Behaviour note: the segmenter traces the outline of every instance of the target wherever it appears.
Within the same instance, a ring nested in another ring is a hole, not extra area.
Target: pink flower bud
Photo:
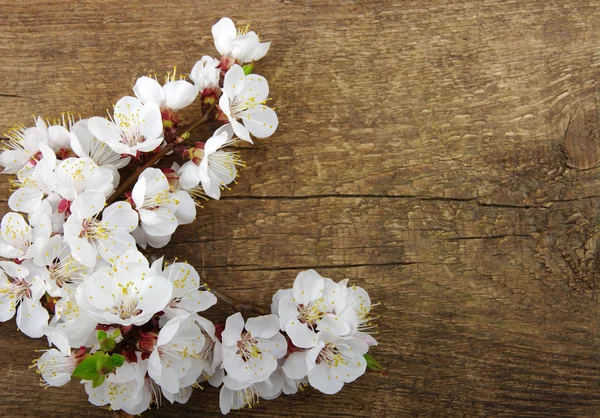
[[[71,201],[68,200],[63,198],[63,199],[60,200],[58,206],[58,213],[62,213],[60,214],[66,213],[70,211]]]

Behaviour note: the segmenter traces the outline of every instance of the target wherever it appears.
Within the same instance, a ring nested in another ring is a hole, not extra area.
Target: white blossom
[[[345,384],[353,381],[366,372],[366,362],[363,356],[368,352],[368,344],[357,337],[339,337],[327,331],[323,331],[318,334],[316,346],[305,352],[308,379],[311,386],[326,394],[333,394],[338,392]]]
[[[95,117],[89,118],[88,128],[92,135],[109,146],[115,152],[121,154],[129,154],[134,156],[139,152],[151,152],[160,146],[163,140],[163,128],[161,112],[159,106],[153,102],[142,104],[140,100],[126,95],[116,103],[113,117],[109,119]]]
[[[78,348],[82,346],[92,346],[96,341],[96,331],[95,329],[98,324],[97,320],[80,307],[75,298],[75,294],[63,297],[56,301],[54,310],[55,314],[48,325],[44,330],[49,342],[64,351],[63,346],[69,346],[74,348]]]
[[[192,189],[200,183],[205,194],[214,199],[220,199],[221,190],[236,179],[237,172],[236,165],[243,165],[237,152],[233,152],[223,151],[222,149],[236,142],[232,141],[233,131],[230,124],[218,129],[211,138],[206,141],[203,149],[199,148],[194,148],[194,158],[190,161],[186,162],[179,170],[179,184],[185,189]]]
[[[179,203],[176,195],[170,192],[170,186],[168,180],[161,170],[154,168],[147,168],[140,175],[132,191],[132,199],[140,218],[140,226],[147,236],[160,237],[169,236],[174,232],[178,225],[178,220],[176,216],[177,207]]]
[[[64,225],[64,239],[69,244],[73,258],[85,266],[94,267],[99,257],[109,261],[135,247],[135,240],[129,233],[136,228],[139,217],[128,202],[116,202],[104,209],[105,199],[104,194],[89,192],[84,192],[73,201],[70,208],[71,214]],[[102,212],[102,220],[97,218]]]
[[[89,192],[100,193],[107,197],[114,191],[113,170],[103,167],[99,167],[91,158],[69,158],[58,162],[52,173],[47,173],[46,184],[55,192],[63,198],[69,201],[73,201],[76,197],[84,192]]]
[[[49,317],[48,311],[40,304],[40,298],[45,294],[45,285],[43,280],[38,276],[33,277],[29,275],[28,269],[15,263],[6,261],[0,261],[0,322],[5,322],[9,320],[14,316],[16,311],[17,317],[16,321],[19,329],[29,337],[36,338],[43,336],[44,330],[48,323]]]
[[[113,185],[117,187],[120,179],[118,169],[127,166],[132,158],[128,157],[123,158],[121,154],[114,151],[104,142],[97,139],[90,131],[88,127],[89,119],[83,119],[73,124],[70,130],[70,144],[73,151],[79,158],[90,158],[100,167],[106,168],[112,171],[113,177]]]
[[[11,185],[15,190],[10,196],[8,202],[10,209],[14,211],[21,212],[29,214],[37,210],[40,206],[44,198],[45,194],[38,183],[36,173],[36,166],[26,165],[16,173],[17,177],[17,180],[11,179],[10,181]]]
[[[198,94],[198,89],[191,83],[183,79],[175,79],[176,68],[173,72],[167,76],[164,86],[161,86],[159,82],[153,78],[145,76],[138,78],[133,89],[136,96],[143,104],[154,103],[161,108],[177,111],[191,104],[196,98]]]
[[[223,366],[228,376],[240,382],[254,383],[266,380],[277,367],[277,360],[283,357],[287,351],[287,342],[279,330],[278,316],[272,314],[247,319],[245,326],[246,332],[244,332],[244,321],[240,313],[236,313],[227,319],[225,328],[222,334]]]
[[[329,331],[337,335],[347,335],[351,330],[350,324],[336,313],[336,309],[343,309],[345,300],[338,285],[331,280],[323,278],[315,270],[308,270],[298,274],[294,282],[292,292],[284,294],[279,300],[277,304],[281,327],[288,335],[295,346],[303,348],[313,347],[317,341],[317,333],[324,330]]]
[[[228,18],[221,18],[211,29],[216,49],[224,56],[231,56],[241,63],[245,63],[258,60],[265,56],[270,47],[270,42],[265,42],[261,43],[257,34],[253,31],[249,31],[247,27],[237,30],[232,20]]]
[[[103,324],[142,325],[149,321],[154,314],[164,309],[171,298],[172,290],[172,284],[166,279],[150,270],[147,263],[134,262],[124,264],[116,271],[109,271],[102,269],[95,272],[77,288],[76,299],[79,306]]]
[[[4,135],[9,139],[1,144],[5,151],[0,154],[0,165],[5,167],[4,173],[15,173],[29,164],[35,165],[41,158],[41,153],[40,144],[45,143],[55,151],[63,151],[64,154],[68,154],[69,148],[69,133],[66,126],[70,125],[71,119],[65,120],[63,115],[63,120],[54,125],[47,126],[41,117],[35,119],[36,126],[28,128],[22,125],[18,125],[11,129]]]
[[[238,137],[252,143],[250,134],[258,138],[270,137],[278,127],[278,119],[275,111],[266,105],[269,92],[268,81],[263,77],[255,74],[245,75],[243,70],[237,63],[229,69],[224,78],[223,93],[219,100],[219,107],[231,123],[233,130]],[[238,119],[242,120],[241,124]]]
[[[373,321],[376,317],[371,316],[371,308],[378,304],[372,305],[369,295],[364,289],[355,285],[346,288],[348,280],[346,279],[339,283],[343,296],[345,292],[346,303],[344,307],[338,314],[352,326],[349,335],[353,335],[364,340],[370,346],[374,346],[378,345],[376,339],[371,335],[377,326]]]
[[[7,213],[2,219],[0,226],[0,257],[21,259],[32,258],[35,254],[32,245],[36,239],[49,238],[52,231],[52,224],[47,212],[40,209],[39,211],[29,216],[30,223],[26,222],[21,214],[11,212]]]
[[[42,380],[44,386],[49,386],[58,387],[63,386],[71,380],[71,375],[78,363],[77,352],[72,353],[70,348],[65,353],[53,348],[48,350],[38,359],[34,363],[37,368]]]
[[[86,276],[92,272],[91,268],[85,266],[73,258],[69,245],[64,242],[61,235],[55,235],[48,239],[39,239],[33,244],[32,249],[34,256],[32,260],[27,260],[22,264],[28,268],[31,274],[38,275],[45,281],[48,294],[54,297],[60,297],[67,298],[74,293],[76,289]]]
[[[109,404],[112,410],[133,410],[140,402],[144,395],[143,390],[145,386],[146,362],[138,360],[136,363],[125,362],[122,366],[118,367],[114,373],[109,374],[105,380],[100,386],[93,388],[92,381],[83,381],[90,403],[97,406],[101,406]]]
[[[190,74],[190,78],[194,83],[198,91],[202,92],[207,89],[217,89],[219,86],[221,71],[219,67],[220,61],[209,56],[203,56],[194,66]]]
[[[164,310],[166,318],[170,319],[179,316],[187,317],[189,314],[204,311],[216,304],[218,299],[202,285],[199,274],[190,264],[183,262],[176,262],[169,265],[163,271],[161,267],[162,261],[162,257],[152,266],[154,270],[170,281],[173,286],[172,298]]]
[[[156,383],[160,385],[163,391],[178,393],[180,388],[187,386],[192,383],[179,382],[183,379],[189,379],[191,375],[194,382],[202,372],[202,367],[192,369],[196,362],[205,344],[205,338],[199,326],[188,317],[176,317],[165,324],[160,331],[156,345],[149,359],[148,373]]]

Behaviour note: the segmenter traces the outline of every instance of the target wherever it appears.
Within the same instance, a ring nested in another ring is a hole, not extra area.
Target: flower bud
[[[71,201],[68,200],[63,198],[63,199],[60,200],[58,206],[58,213],[62,213],[61,214],[70,212]]]
[[[190,160],[192,160],[195,164],[199,165],[201,161],[204,156],[204,143],[202,142],[197,142],[195,146],[188,149],[188,156]]]
[[[158,334],[153,332],[148,333],[142,332],[140,338],[137,343],[137,348],[143,352],[152,352],[157,342]]]
[[[220,60],[219,68],[221,68],[222,75],[223,74],[225,74],[236,62],[235,58],[234,58],[230,56],[222,56]]]

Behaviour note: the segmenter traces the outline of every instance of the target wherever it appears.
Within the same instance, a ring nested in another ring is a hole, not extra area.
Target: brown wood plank
[[[122,95],[128,94],[136,77],[149,72],[161,74],[175,64],[184,74],[202,54],[214,53],[209,26],[221,16],[230,16],[242,24],[249,23],[274,46],[257,68],[269,81],[281,124],[275,136],[242,153],[248,163],[237,184],[220,202],[209,202],[193,226],[180,229],[167,249],[150,253],[185,258],[199,268],[209,281],[237,298],[267,302],[277,288],[290,285],[298,271],[313,267],[332,278],[354,278],[380,302],[380,345],[371,352],[385,367],[389,375],[368,374],[333,397],[309,390],[299,395],[262,403],[255,409],[231,416],[595,416],[600,404],[600,328],[598,247],[600,136],[600,1],[340,1],[166,2],[30,1],[0,2],[0,128],[30,121],[31,113],[53,117],[72,110],[85,116],[100,114]],[[26,367],[45,343],[22,336],[11,322],[0,325],[0,416],[115,416],[90,404],[78,383],[59,389],[41,390],[35,373]],[[209,387],[187,403],[150,412],[146,416],[218,416],[218,393]],[[7,202],[9,185],[6,177],[0,178],[0,201]],[[215,321],[229,313],[223,306],[210,314]]]

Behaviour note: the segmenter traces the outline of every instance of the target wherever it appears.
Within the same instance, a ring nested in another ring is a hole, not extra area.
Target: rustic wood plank
[[[389,372],[386,376],[369,374],[331,398],[312,391],[260,404],[256,410],[238,412],[231,416],[597,416],[600,392],[598,223],[600,212],[599,150],[600,2],[426,1],[298,2],[261,0],[220,4],[174,0],[170,2],[64,1],[38,2],[0,3],[0,63],[5,75],[0,78],[0,127],[29,122],[31,113],[51,116],[74,109],[84,116],[100,114],[129,89],[137,76],[151,72],[161,74],[175,64],[185,73],[202,54],[213,52],[209,28],[216,19],[227,14],[242,24],[250,22],[274,47],[257,69],[268,78],[282,125],[275,136],[242,153],[248,164],[235,188],[220,201],[207,204],[192,227],[179,230],[164,254],[192,261],[209,281],[238,298],[267,302],[274,289],[290,284],[299,270],[314,267],[335,279],[350,277],[366,287],[380,305],[381,345],[372,351]],[[26,368],[44,342],[27,339],[9,322],[0,326],[0,416],[115,416],[88,404],[81,386],[73,382],[67,388],[40,390],[36,374]],[[217,391],[208,388],[189,403],[149,412],[147,416],[219,416]],[[0,201],[7,202],[9,182],[0,181]],[[210,314],[215,321],[228,313],[223,306]]]

